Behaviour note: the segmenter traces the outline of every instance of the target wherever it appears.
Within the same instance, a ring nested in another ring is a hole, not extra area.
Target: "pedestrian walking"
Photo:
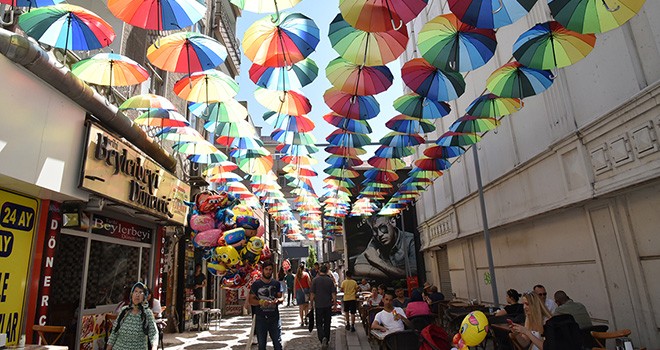
[[[325,350],[328,346],[330,335],[332,307],[336,301],[336,287],[332,277],[328,276],[328,267],[325,265],[321,265],[319,269],[317,277],[312,280],[310,298],[315,310],[318,338],[321,343],[321,348]]]
[[[295,304],[294,287],[294,283],[295,277],[292,273],[292,269],[288,269],[286,273],[285,280],[287,288],[287,306],[291,306],[292,300]]]
[[[266,350],[267,337],[269,334],[273,344],[274,350],[282,350],[281,331],[281,321],[279,313],[278,305],[283,302],[280,283],[273,279],[273,263],[269,261],[263,263],[262,272],[262,277],[251,285],[249,299],[250,305],[254,306],[255,320],[255,325],[257,336],[259,350]]]
[[[124,350],[143,349],[156,350],[158,345],[158,333],[153,313],[146,305],[146,299],[148,292],[147,288],[143,283],[137,282],[131,290],[131,300],[129,305],[122,307],[108,340],[107,349]]]
[[[351,332],[355,332],[355,317],[357,309],[357,293],[359,288],[357,283],[352,277],[352,273],[348,269],[345,273],[346,278],[341,285],[341,290],[344,294],[343,297],[343,301],[345,316],[346,330],[350,330]],[[349,323],[349,312],[351,316]]]
[[[294,283],[294,288],[295,292],[296,302],[299,308],[299,314],[301,321],[301,327],[305,327],[306,323],[306,317],[309,307],[309,302],[308,297],[311,283],[311,279],[308,273],[304,271],[304,267],[302,264],[298,269],[298,270],[295,276]]]

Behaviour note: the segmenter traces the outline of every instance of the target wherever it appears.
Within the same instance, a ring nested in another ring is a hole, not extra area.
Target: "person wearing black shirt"
[[[319,270],[317,277],[313,279],[310,292],[310,300],[314,305],[315,309],[318,337],[321,342],[321,348],[325,350],[328,346],[331,330],[331,325],[332,307],[336,301],[336,289],[334,281],[328,274],[328,268],[326,265],[322,265]]]
[[[269,261],[263,263],[262,272],[262,277],[253,283],[250,289],[249,301],[253,308],[256,320],[256,331],[259,350],[266,350],[267,335],[269,335],[273,343],[274,350],[282,350],[281,333],[281,323],[278,306],[284,300],[281,292],[281,287],[279,282],[273,279],[273,263]]]
[[[202,299],[203,293],[203,289],[206,285],[206,276],[202,272],[202,268],[201,264],[196,264],[195,268],[195,272],[193,278],[193,293],[196,300]],[[195,310],[200,309],[201,303],[192,303]]]

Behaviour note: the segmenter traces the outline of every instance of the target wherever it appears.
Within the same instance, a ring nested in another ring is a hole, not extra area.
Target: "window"
[[[139,267],[140,253],[140,248],[101,241],[92,240],[89,262],[85,302],[85,309],[95,308],[96,306],[117,304],[124,299],[124,292],[130,292],[131,287],[138,279],[140,275]],[[149,255],[149,249],[145,248],[146,254]],[[148,273],[148,263],[146,269]]]

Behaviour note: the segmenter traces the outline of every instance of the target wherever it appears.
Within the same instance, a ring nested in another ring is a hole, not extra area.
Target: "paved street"
[[[174,350],[181,349],[245,349],[251,324],[251,316],[226,317],[219,321],[219,326],[211,325],[209,331],[165,334],[164,343],[166,349]],[[280,312],[282,319],[282,337],[284,349],[301,349],[312,350],[321,348],[315,329],[311,334],[307,329],[301,327],[298,315],[298,307],[281,307]],[[344,325],[344,316],[332,316],[332,331],[329,349],[348,349],[353,347],[347,346],[346,334],[343,329]],[[362,336],[362,350],[366,340],[361,325],[357,325]],[[268,350],[273,348],[269,339]],[[256,350],[256,337],[252,347]],[[337,347],[337,341],[342,342]],[[339,330],[339,337],[336,336]]]

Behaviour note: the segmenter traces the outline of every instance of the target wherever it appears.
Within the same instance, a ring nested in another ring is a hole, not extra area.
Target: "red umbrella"
[[[341,12],[345,20],[355,28],[370,32],[381,32],[399,29],[405,24],[413,20],[426,6],[429,0],[340,0],[339,7]]]
[[[373,96],[356,96],[342,91],[335,88],[331,88],[326,91],[324,95],[324,99],[326,103],[334,112],[351,119],[367,120],[376,117],[380,111],[380,105]]]

